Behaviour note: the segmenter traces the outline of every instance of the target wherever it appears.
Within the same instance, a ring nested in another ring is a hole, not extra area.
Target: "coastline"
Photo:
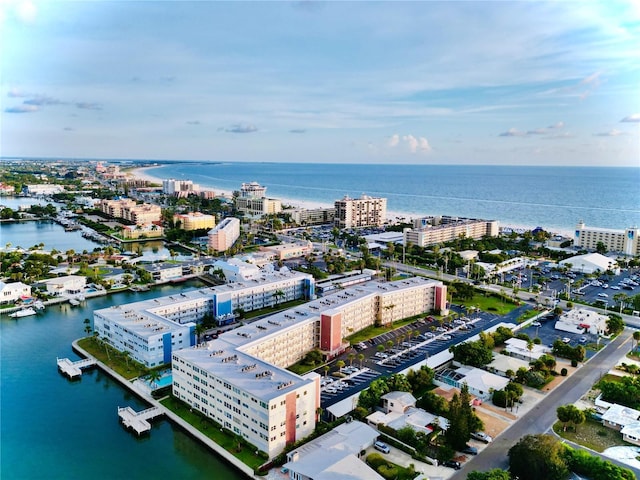
[[[304,209],[330,208],[334,205],[325,203],[296,198],[280,197],[282,204]],[[128,173],[131,177],[153,183],[162,184],[163,178],[152,175],[148,171],[152,169],[163,168],[163,166],[150,166],[131,169]],[[387,210],[387,219],[401,220],[409,222],[413,219],[420,218],[429,214],[418,215],[418,214],[392,210]],[[510,223],[504,225],[499,218],[493,218],[500,223],[500,228],[508,228],[525,231],[534,229],[538,227],[546,228],[541,225],[527,225]],[[221,196],[227,198],[232,198],[233,191],[219,188],[213,185],[202,185],[202,186],[215,191],[216,196]],[[551,233],[555,235],[559,234],[567,237],[571,237],[573,231],[569,230],[555,229]]]

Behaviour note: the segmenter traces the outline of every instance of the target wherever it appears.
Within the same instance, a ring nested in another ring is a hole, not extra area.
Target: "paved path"
[[[479,455],[466,463],[464,468],[453,476],[452,480],[463,480],[471,470],[487,471],[493,468],[500,468],[506,470],[508,466],[508,450],[524,436],[528,434],[544,433],[549,431],[556,420],[556,410],[558,406],[576,402],[583,395],[609,370],[615,366],[621,356],[629,350],[629,343],[633,330],[625,329],[623,333],[595,356],[591,361],[581,367],[570,377],[548,394],[538,404],[503,433]],[[611,461],[625,468],[631,467],[601,455],[603,459]],[[640,475],[640,471],[635,469],[636,476]]]

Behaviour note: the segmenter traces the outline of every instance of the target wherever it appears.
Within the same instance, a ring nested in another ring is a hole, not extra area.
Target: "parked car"
[[[447,460],[449,461],[445,461],[443,465],[446,467],[452,468],[456,470],[457,470],[461,469],[461,465],[460,462],[453,460]]]
[[[472,455],[477,455],[478,453],[478,449],[475,447],[467,445],[462,451],[462,453]]]
[[[388,454],[390,451],[390,447],[385,443],[380,441],[376,441],[374,444],[374,448],[379,451],[383,453]]]
[[[473,432],[472,434],[471,432],[471,437],[475,439],[483,442],[488,444],[488,443],[492,442],[492,437],[487,434],[484,432]]]
[[[540,327],[541,325],[542,324],[538,321],[533,321],[531,325],[535,327]]]

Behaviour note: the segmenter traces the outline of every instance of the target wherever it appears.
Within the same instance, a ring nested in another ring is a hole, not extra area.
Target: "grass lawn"
[[[307,300],[296,300],[288,302],[282,303],[275,306],[249,312],[245,312],[243,316],[244,319],[249,319],[277,312],[291,308],[300,305],[304,304],[308,302]]]
[[[193,410],[186,404],[173,397],[168,397],[160,401],[164,406],[179,416],[191,425],[237,458],[251,468],[255,470],[267,461],[266,457],[255,454],[256,448],[240,441],[239,437],[224,429],[210,419],[205,417],[198,412]]]
[[[493,295],[487,294],[476,293],[472,299],[460,302],[457,298],[456,301],[467,307],[476,307],[484,311],[490,311],[500,315],[504,315],[517,308],[517,305],[508,300],[501,299]]]
[[[568,427],[566,432],[563,431],[563,424],[560,422],[556,422],[553,427],[554,432],[566,439],[601,453],[609,447],[627,445],[632,445],[623,441],[620,433],[612,429],[605,427],[599,422],[593,419],[587,419],[585,423],[578,426],[576,433],[572,427]]]
[[[94,337],[87,337],[78,341],[78,345],[97,359],[108,366],[113,370],[123,377],[128,380],[138,377],[143,376],[148,373],[148,369],[139,363],[131,359],[126,359],[122,353],[107,345],[99,345]]]
[[[517,322],[517,323],[521,323],[531,318],[532,318],[541,313],[540,311],[532,309],[527,311],[522,315],[518,317]]]

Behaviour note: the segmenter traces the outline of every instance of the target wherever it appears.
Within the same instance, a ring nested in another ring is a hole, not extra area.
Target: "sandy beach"
[[[291,206],[295,208],[307,209],[326,208],[330,208],[334,205],[324,203],[292,198],[280,197],[283,206]],[[162,184],[164,178],[153,176],[148,171],[159,167],[154,165],[151,167],[142,167],[133,169],[128,172],[128,175],[134,178],[147,181],[158,184]],[[417,215],[414,213],[410,213],[391,210],[387,210],[387,219],[392,220],[394,223],[398,221],[409,222],[413,219],[428,215]],[[223,189],[210,185],[200,185],[203,187],[214,191],[217,196],[221,196],[227,198],[232,198],[232,191]],[[511,228],[520,231],[532,230],[538,226],[520,225],[511,223],[507,224],[500,223],[500,228]],[[553,231],[552,233],[567,236],[571,236],[571,231]]]

